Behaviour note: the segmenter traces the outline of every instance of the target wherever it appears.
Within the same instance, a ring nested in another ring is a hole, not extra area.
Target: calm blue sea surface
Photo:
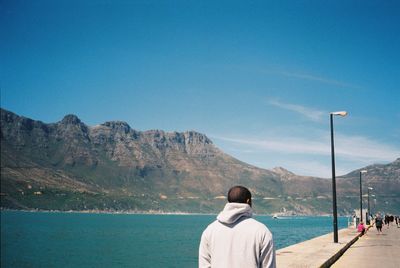
[[[60,213],[1,211],[1,267],[197,267],[197,254],[200,237],[205,227],[215,219],[215,215],[145,215]],[[273,234],[277,249],[328,233],[332,231],[332,217],[293,217],[281,219],[273,219],[267,216],[258,216],[257,219],[267,225]],[[347,218],[339,218],[339,228],[347,227]]]

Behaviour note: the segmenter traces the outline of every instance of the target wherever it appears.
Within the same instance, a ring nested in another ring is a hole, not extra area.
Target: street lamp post
[[[373,189],[372,187],[368,187],[368,215],[369,217],[367,219],[367,224],[371,223],[370,222],[370,218],[372,214],[370,210],[370,190],[374,190]]]
[[[376,206],[377,202],[376,195],[372,194],[371,196],[373,199],[373,208],[375,212],[376,210]]]
[[[365,170],[361,170],[360,173],[360,222],[364,221],[363,220],[362,204],[362,174],[368,172]]]
[[[332,189],[333,209],[333,219],[334,239],[334,243],[338,243],[338,231],[337,214],[337,210],[336,189],[336,185],[335,170],[335,166],[334,145],[334,139],[333,120],[333,116],[338,115],[342,116],[342,117],[347,115],[347,111],[340,111],[338,112],[331,112],[330,115],[330,120],[331,140],[331,149],[332,169]]]

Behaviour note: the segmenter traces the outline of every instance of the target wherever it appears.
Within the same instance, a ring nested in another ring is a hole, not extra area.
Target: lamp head
[[[367,170],[362,170],[359,172],[363,174],[367,173]]]
[[[368,187],[369,190],[373,190],[373,187]]]
[[[330,114],[334,115],[338,115],[342,116],[342,117],[347,115],[348,114],[347,111],[339,111],[335,112],[331,112]]]

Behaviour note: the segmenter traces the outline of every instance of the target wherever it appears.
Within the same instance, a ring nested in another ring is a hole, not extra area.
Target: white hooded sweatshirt
[[[214,268],[248,268],[252,267],[256,268],[263,267],[276,268],[275,253],[272,235],[266,226],[252,218],[252,209],[248,204],[238,203],[227,203],[223,211],[217,216],[217,220],[208,226],[202,235],[199,250],[199,268],[211,267]]]

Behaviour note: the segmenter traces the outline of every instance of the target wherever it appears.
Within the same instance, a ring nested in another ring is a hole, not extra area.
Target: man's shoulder
[[[216,220],[214,221],[208,225],[204,231],[202,232],[204,233],[211,230],[215,228],[219,225],[221,224],[217,221],[219,220]]]

